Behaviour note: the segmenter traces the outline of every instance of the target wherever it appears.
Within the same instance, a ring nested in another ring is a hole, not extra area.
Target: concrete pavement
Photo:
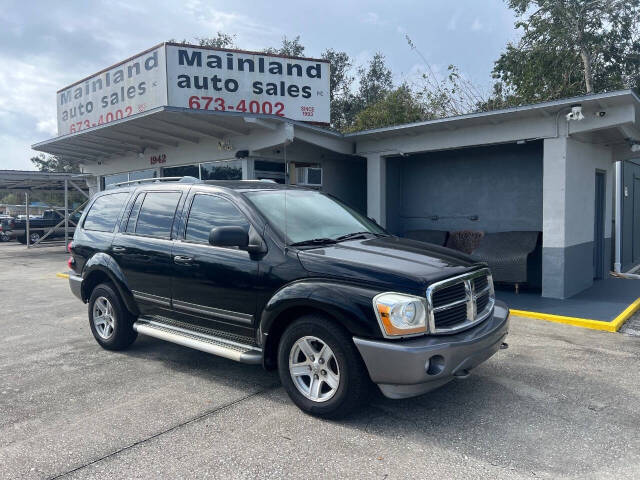
[[[640,470],[640,339],[618,334],[592,331],[530,319],[513,318],[508,350],[501,351],[470,376],[417,399],[391,401],[376,395],[369,406],[342,422],[322,421],[301,413],[286,397],[276,374],[141,336],[128,351],[116,353],[101,350],[90,334],[85,307],[69,293],[67,282],[54,276],[65,269],[66,256],[60,246],[29,251],[12,243],[0,246],[0,478],[418,478],[638,478]]]

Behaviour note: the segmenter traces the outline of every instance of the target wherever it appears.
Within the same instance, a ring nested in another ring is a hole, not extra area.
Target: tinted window
[[[201,164],[201,172],[202,180],[242,180],[242,160],[233,160],[231,161],[225,161],[206,163]]]
[[[196,195],[193,200],[188,219],[185,239],[191,241],[204,242],[208,242],[210,229],[221,226],[241,226],[248,232],[249,228],[249,224],[241,212],[229,201],[220,197],[208,195]]]
[[[128,173],[118,173],[120,174],[116,174],[105,176],[103,178],[103,188],[105,188],[110,185],[117,183],[124,182],[128,181]]]
[[[280,162],[263,161],[259,160],[254,160],[254,171],[264,171],[285,173],[285,164]]]
[[[113,231],[120,212],[125,202],[129,195],[129,193],[112,194],[104,195],[96,199],[86,217],[83,226],[86,230],[109,232]]]
[[[191,176],[196,178],[200,178],[199,167],[196,163],[196,165],[188,165],[173,167],[169,167],[163,168],[163,177],[176,177]]]
[[[147,192],[141,206],[135,228],[135,232],[139,234],[166,238],[170,237],[175,211],[181,195],[180,192]]]
[[[145,197],[145,192],[138,194],[138,195],[131,210],[125,231],[133,233],[135,230],[137,220],[141,205]]]
[[[156,176],[156,170],[154,169],[144,169],[146,170],[141,170],[137,171],[129,172],[129,181],[140,180],[144,179],[155,178]]]

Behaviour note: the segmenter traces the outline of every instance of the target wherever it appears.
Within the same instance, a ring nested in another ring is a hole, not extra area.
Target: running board
[[[246,345],[228,340],[223,338],[217,337],[143,318],[139,318],[133,325],[133,329],[138,333],[174,343],[226,358],[243,363],[252,364],[262,364],[262,351],[257,347]]]

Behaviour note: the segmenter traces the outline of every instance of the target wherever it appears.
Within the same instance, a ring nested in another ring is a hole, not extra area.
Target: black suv
[[[372,380],[388,398],[404,398],[422,394],[458,377],[466,377],[470,370],[492,356],[502,345],[508,331],[508,307],[495,299],[491,275],[487,267],[456,251],[390,235],[376,223],[332,197],[313,190],[256,181],[203,182],[185,177],[181,181],[134,184],[102,192],[94,197],[82,217],[71,244],[70,285],[74,294],[88,304],[89,324],[96,341],[107,350],[126,349],[140,333],[250,364],[261,364],[268,369],[278,369],[284,389],[302,410],[324,417],[344,416],[365,398]]]

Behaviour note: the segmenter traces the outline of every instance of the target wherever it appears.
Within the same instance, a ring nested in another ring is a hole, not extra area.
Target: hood
[[[303,266],[308,272],[326,277],[340,278],[374,284],[395,289],[422,290],[430,283],[469,271],[480,265],[469,256],[460,252],[435,245],[398,237],[382,237],[363,240],[353,240],[301,251],[297,254]]]

